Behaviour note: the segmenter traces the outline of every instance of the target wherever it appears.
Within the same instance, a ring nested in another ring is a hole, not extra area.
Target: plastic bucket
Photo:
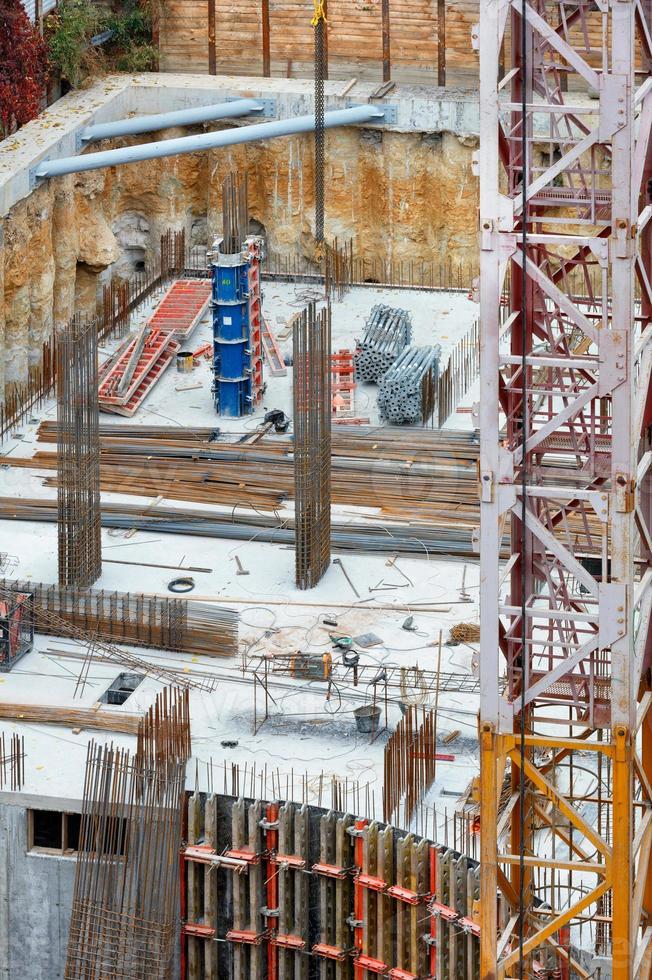
[[[372,734],[377,730],[381,714],[381,708],[376,705],[365,705],[354,710],[354,714],[358,731],[360,734]]]
[[[179,351],[176,356],[176,367],[178,373],[191,373],[194,366],[194,357],[192,352],[188,351]]]

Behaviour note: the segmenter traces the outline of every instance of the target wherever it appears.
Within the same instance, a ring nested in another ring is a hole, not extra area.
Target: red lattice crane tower
[[[649,623],[652,609],[651,428],[650,369],[652,365],[651,207],[652,48],[650,0],[481,0],[480,55],[481,456],[481,765],[482,769],[481,978],[594,976],[595,966],[609,967],[614,980],[652,975],[652,881],[649,864],[652,836],[652,732]],[[578,963],[578,947],[590,947],[593,965]]]

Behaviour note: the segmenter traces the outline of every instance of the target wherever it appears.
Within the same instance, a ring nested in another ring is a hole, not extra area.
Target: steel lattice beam
[[[652,82],[649,7],[633,0],[537,0],[481,0],[480,46],[481,450],[481,759],[482,773],[481,976],[486,979],[567,972],[580,921],[591,920],[593,952],[609,961],[617,980],[650,976],[652,883],[648,868],[652,837],[652,735],[648,716],[652,555],[649,433],[652,299],[650,260]],[[512,561],[501,593],[499,555],[505,519],[511,522]],[[511,785],[510,803],[500,816],[498,800],[505,781]],[[504,83],[499,80],[499,63],[507,65]]]

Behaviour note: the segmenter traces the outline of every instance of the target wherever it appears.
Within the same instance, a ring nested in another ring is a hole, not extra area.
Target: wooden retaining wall
[[[313,68],[313,33],[310,25],[312,6],[298,0],[260,0],[246,5],[234,0],[159,0],[158,31],[161,70],[221,74],[311,77]],[[471,43],[472,26],[479,22],[479,0],[393,0],[385,5],[389,38],[390,75],[399,81],[478,86],[478,56]],[[383,0],[326,0],[329,66],[331,78],[383,79]],[[585,36],[591,48],[585,54],[587,62],[599,67],[601,46],[601,20],[596,11],[588,10],[586,36],[580,20],[568,25],[569,37],[580,46]],[[509,24],[505,42],[509,47]]]
[[[161,0],[159,19],[159,40],[161,71],[206,72],[210,71],[209,17],[214,17],[214,70],[216,74],[265,75],[265,55],[267,51],[272,75],[299,77],[312,74],[313,32],[310,23],[313,7],[297,0],[263,0],[244,6],[235,0]],[[448,67],[472,76],[477,75],[477,57],[470,46],[470,27],[478,18],[478,4],[468,0],[391,0],[389,12],[390,58],[393,71],[406,79],[437,81],[440,42]],[[327,0],[328,53],[331,76],[357,75],[362,78],[382,78],[382,0]]]

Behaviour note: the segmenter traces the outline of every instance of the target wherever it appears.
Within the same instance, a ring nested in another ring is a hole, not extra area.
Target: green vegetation
[[[104,29],[113,30],[113,36],[107,45],[106,52],[114,70],[129,72],[151,71],[157,69],[158,54],[151,42],[152,38],[151,12],[148,4],[139,3],[138,0],[126,0],[121,5],[120,11],[109,16],[104,23]]]
[[[157,52],[152,43],[151,11],[148,4],[134,0],[117,0],[111,13],[101,13],[93,0],[61,0],[56,9],[46,20],[46,36],[51,64],[60,74],[62,79],[75,89],[87,76],[105,71],[135,72],[157,70]],[[100,46],[92,46],[91,38],[111,30],[111,36]]]
[[[62,0],[47,19],[46,40],[48,45],[51,64],[72,87],[77,87],[88,71],[88,59],[90,51],[90,39],[99,29],[100,19],[97,9],[90,0]]]

